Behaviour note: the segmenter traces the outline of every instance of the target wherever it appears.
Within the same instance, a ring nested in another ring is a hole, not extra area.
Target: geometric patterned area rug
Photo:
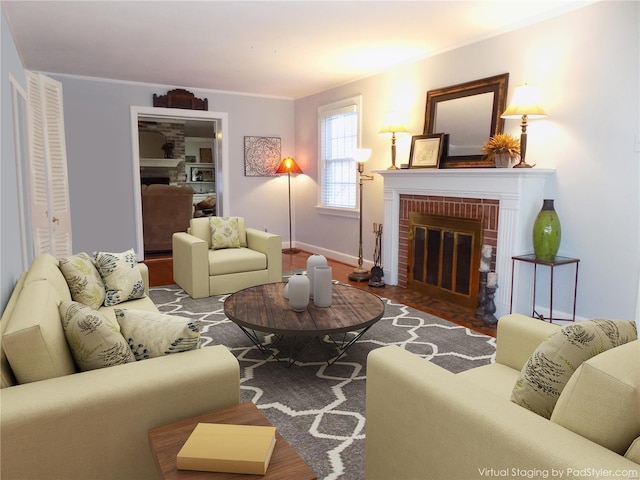
[[[495,356],[495,338],[478,333],[464,327],[381,297],[385,304],[384,317],[375,324],[333,365],[327,366],[318,343],[312,343],[289,369],[268,354],[262,353],[238,327],[224,316],[223,305],[227,295],[194,300],[176,285],[150,288],[150,297],[161,312],[199,320],[201,325],[202,348],[222,343],[237,357],[241,370],[241,402],[252,401],[307,463],[319,479],[360,480],[364,478],[365,401],[366,358],[370,351],[393,343],[454,373],[494,362]]]

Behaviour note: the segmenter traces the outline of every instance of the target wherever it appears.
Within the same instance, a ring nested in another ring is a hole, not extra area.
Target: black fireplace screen
[[[478,273],[480,258],[482,225],[480,220],[416,213],[412,213],[409,218],[410,222],[409,236],[408,287],[423,291],[428,294],[469,306],[474,306],[477,298],[479,277]]]

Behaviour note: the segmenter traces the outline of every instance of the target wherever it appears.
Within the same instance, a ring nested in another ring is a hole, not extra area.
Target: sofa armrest
[[[156,468],[147,440],[148,429],[239,403],[239,364],[225,346],[215,346],[181,353],[2,389],[1,434],[2,445],[1,454],[2,476],[8,478],[84,479],[141,479],[157,478]]]
[[[499,318],[496,337],[497,341],[496,346],[496,362],[510,367],[517,370],[521,370],[537,347],[560,327],[556,325],[534,318],[519,314],[510,314]]]
[[[209,274],[208,245],[206,241],[185,232],[178,232],[173,234],[172,240],[173,256],[173,275],[174,281],[194,299],[201,298],[209,297]]]
[[[263,253],[267,256],[267,265],[269,282],[282,282],[282,241],[280,235],[270,233],[250,228],[246,228],[247,242],[248,248]]]
[[[146,295],[148,296],[149,294],[149,273],[148,266],[141,262],[137,264],[144,284],[144,290]]]
[[[573,469],[573,478],[580,477],[576,470],[585,468],[608,469],[639,469],[637,464],[515,404],[476,386],[463,378],[396,346],[388,346],[373,351],[368,355],[366,391],[366,434],[365,475],[366,480],[399,478],[464,479],[469,480],[487,478],[545,478],[544,474],[528,477],[526,472],[516,476],[512,469],[531,471],[538,468],[548,472],[551,479],[551,469],[559,470],[566,474],[568,468]]]

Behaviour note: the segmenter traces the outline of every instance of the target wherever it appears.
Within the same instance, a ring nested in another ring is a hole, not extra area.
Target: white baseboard
[[[313,253],[322,255],[330,259],[349,265],[357,266],[358,262],[358,256],[349,255],[339,252],[314,245],[300,242],[294,242],[294,247]],[[363,267],[370,270],[374,265],[373,261],[363,259]],[[285,246],[283,243],[283,248],[288,248],[288,241]]]

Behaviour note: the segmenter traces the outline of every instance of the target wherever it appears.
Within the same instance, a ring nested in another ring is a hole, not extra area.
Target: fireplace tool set
[[[374,257],[373,255],[374,265],[370,271],[369,286],[376,287],[385,287],[385,282],[381,279],[384,275],[381,265],[382,243],[382,229],[383,225],[375,223],[373,225],[373,232],[376,238],[375,242]]]

